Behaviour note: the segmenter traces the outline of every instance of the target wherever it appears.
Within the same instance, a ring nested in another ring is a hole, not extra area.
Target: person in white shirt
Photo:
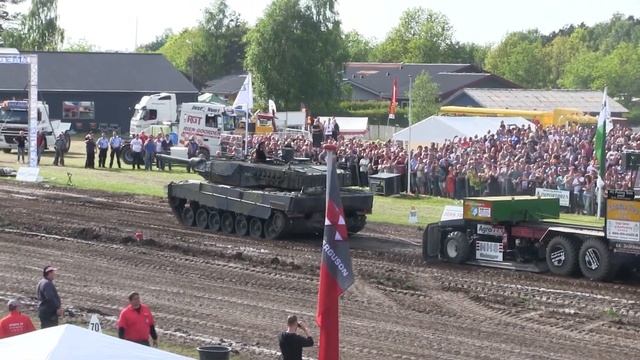
[[[133,157],[133,162],[132,166],[135,170],[137,165],[137,169],[140,169],[140,165],[143,161],[142,154],[143,145],[142,141],[139,136],[139,134],[136,134],[134,138],[131,140],[130,145]]]

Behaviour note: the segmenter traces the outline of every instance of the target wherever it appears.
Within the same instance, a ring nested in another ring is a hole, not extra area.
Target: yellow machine
[[[260,134],[258,135],[269,134],[275,132],[275,118],[272,114],[258,112],[250,118],[249,129],[249,134]],[[245,131],[245,121],[247,120],[242,120],[238,125],[238,127],[234,133],[241,135],[244,135]]]
[[[578,109],[561,108],[557,108],[550,111],[525,110],[511,109],[499,109],[471,107],[453,106],[444,106],[440,108],[440,114],[446,114],[466,116],[520,116],[530,120],[539,122],[543,127],[576,124],[597,124],[597,117],[586,115]]]

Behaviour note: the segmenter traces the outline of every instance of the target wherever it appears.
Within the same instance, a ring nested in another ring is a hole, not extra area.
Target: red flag
[[[339,296],[351,286],[354,281],[349,250],[347,226],[340,197],[336,166],[336,145],[328,144],[323,147],[327,152],[327,177],[325,222],[322,252],[316,321],[320,329],[319,348],[319,355],[318,360],[339,360],[339,319],[338,304]]]
[[[392,84],[391,103],[390,101],[389,112],[389,119],[395,119],[395,116],[397,104],[397,79],[394,79]]]

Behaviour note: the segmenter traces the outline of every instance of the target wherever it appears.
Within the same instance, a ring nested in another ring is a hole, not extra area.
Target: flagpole
[[[598,179],[596,183],[598,191],[597,192],[598,199],[597,200],[597,211],[596,218],[600,219],[602,211],[603,196],[603,192],[605,184],[604,178],[606,173],[606,151],[607,129],[607,124],[609,113],[607,98],[607,87],[605,87],[603,95],[603,105],[598,118],[598,123],[596,129],[596,139],[598,136],[598,132],[602,129],[600,148],[596,149],[597,154],[600,154],[599,159],[599,164]]]
[[[408,114],[409,136],[407,150],[407,195],[411,193],[411,187],[410,189],[411,179],[411,151],[412,129],[411,119],[412,101],[412,77],[413,76],[409,75],[410,84],[409,89],[409,116]]]
[[[249,113],[248,104],[245,104],[245,145],[244,152],[245,160],[248,156],[248,143],[249,129],[248,131],[249,125]]]

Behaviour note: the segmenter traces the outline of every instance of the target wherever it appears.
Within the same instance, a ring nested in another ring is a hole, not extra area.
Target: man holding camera
[[[282,355],[282,360],[302,360],[302,351],[303,347],[309,347],[314,345],[313,338],[309,335],[307,327],[299,321],[295,315],[292,315],[287,318],[287,330],[283,332],[279,335],[279,344]],[[298,327],[304,332],[305,336],[298,335],[297,333]]]

